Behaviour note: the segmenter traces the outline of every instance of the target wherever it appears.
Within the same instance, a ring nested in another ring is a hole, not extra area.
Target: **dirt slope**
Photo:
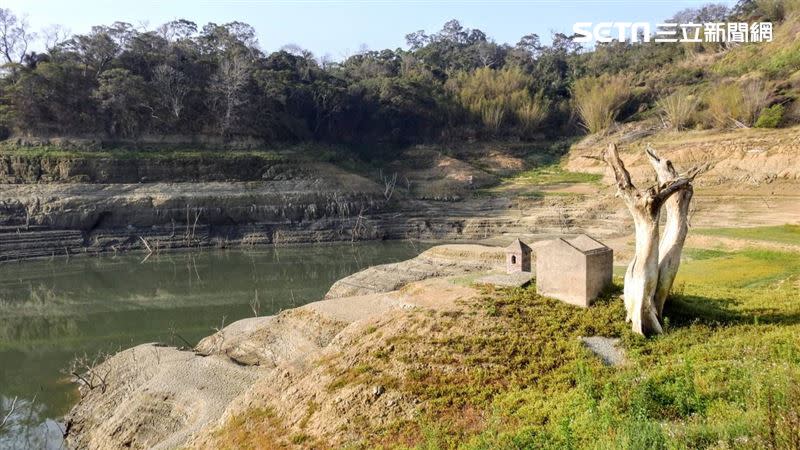
[[[771,225],[800,222],[800,127],[773,130],[749,129],[725,131],[710,131],[672,132],[653,130],[640,123],[625,126],[607,136],[591,136],[574,145],[567,157],[565,165],[568,170],[604,174],[605,196],[613,193],[611,173],[602,162],[584,156],[599,156],[609,143],[614,142],[620,144],[621,156],[639,187],[647,187],[655,181],[644,151],[647,145],[652,145],[660,155],[670,159],[680,171],[701,163],[711,163],[711,169],[696,180],[692,224],[700,227],[717,226],[725,227]]]

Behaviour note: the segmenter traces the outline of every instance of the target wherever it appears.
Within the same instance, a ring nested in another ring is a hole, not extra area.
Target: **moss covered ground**
[[[718,249],[688,249],[668,308],[666,333],[650,340],[633,335],[624,324],[624,312],[617,292],[611,292],[589,310],[581,310],[538,296],[533,288],[486,292],[479,304],[470,305],[462,317],[426,317],[440,328],[452,327],[453,333],[432,339],[430,334],[411,332],[395,339],[397,357],[425,354],[426,367],[393,384],[398,388],[424,400],[421,418],[383,430],[383,437],[366,446],[433,448],[586,448],[591,449],[800,448],[800,254],[754,247],[733,251]],[[607,367],[581,346],[577,337],[591,335],[621,337],[628,363],[620,367]],[[746,238],[757,236],[781,242],[796,231],[793,227],[751,229]],[[380,376],[379,364],[372,368],[372,375]],[[723,235],[739,234],[722,230]]]

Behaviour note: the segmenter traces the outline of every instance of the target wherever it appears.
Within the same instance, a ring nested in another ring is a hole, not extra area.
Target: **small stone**
[[[613,366],[618,366],[625,363],[625,351],[620,347],[620,338],[612,338],[600,336],[592,336],[588,337],[578,337],[585,347],[599,357],[606,365]]]

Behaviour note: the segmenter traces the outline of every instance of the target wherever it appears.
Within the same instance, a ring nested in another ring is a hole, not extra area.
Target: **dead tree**
[[[390,200],[394,192],[397,181],[397,172],[394,172],[392,176],[384,176],[382,169],[379,171],[379,175],[384,185],[384,196],[387,202]]]
[[[602,158],[613,170],[617,184],[618,196],[622,198],[633,218],[635,230],[635,254],[625,273],[623,297],[627,314],[626,320],[631,321],[633,331],[647,336],[661,333],[663,307],[677,271],[684,242],[688,229],[688,206],[692,196],[692,181],[703,170],[696,166],[685,175],[679,176],[670,161],[660,159],[652,150],[648,150],[648,156],[658,175],[658,184],[645,190],[637,189],[619,156],[616,145],[611,143]],[[667,223],[663,241],[659,236],[659,222],[661,206],[667,205]]]
[[[107,380],[112,371],[111,368],[105,367],[105,371],[101,373],[99,369],[102,363],[112,355],[110,353],[99,352],[93,359],[86,354],[74,357],[70,363],[69,367],[63,371],[67,374],[73,376],[75,380],[90,390],[100,387],[102,393],[105,393],[108,385]]]
[[[690,204],[693,196],[693,186],[689,183],[685,188],[676,193],[665,201],[664,207],[666,212],[665,228],[659,244],[659,270],[654,302],[659,320],[663,320],[663,310],[680,265],[681,253],[688,233]],[[669,160],[660,158],[649,145],[646,151],[648,158],[656,173],[659,185],[664,185],[680,178],[677,171]],[[691,174],[692,178],[700,172],[702,168]]]

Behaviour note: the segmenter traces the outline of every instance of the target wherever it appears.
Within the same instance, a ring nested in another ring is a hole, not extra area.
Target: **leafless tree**
[[[214,327],[211,329],[218,333],[224,329],[227,316],[225,315],[223,315],[221,319],[221,323],[219,327]]]
[[[625,273],[623,294],[628,320],[632,322],[633,331],[645,335],[661,334],[663,307],[677,272],[681,254],[688,228],[688,217],[689,205],[692,195],[692,182],[696,176],[706,170],[707,166],[696,166],[683,175],[679,175],[669,160],[659,158],[651,148],[646,151],[658,177],[658,183],[646,190],[637,189],[620,157],[615,144],[610,144],[602,158],[613,170],[617,185],[617,195],[622,198],[633,218],[635,229],[635,254]],[[659,221],[661,208],[666,205],[667,215],[666,227],[663,239],[659,239]]]
[[[185,76],[179,71],[167,65],[160,65],[155,68],[153,80],[163,103],[169,110],[171,114],[176,120],[180,119],[181,113],[184,107],[184,99],[190,90]]]
[[[384,185],[384,196],[387,202],[389,201],[393,195],[397,181],[397,172],[394,172],[392,176],[384,175],[382,169],[381,169],[379,173],[381,180]]]
[[[69,29],[59,24],[53,24],[43,29],[42,32],[44,40],[45,49],[49,52],[53,51],[58,45],[68,40],[70,33]]]
[[[364,235],[366,234],[367,228],[364,223],[365,217],[364,219],[365,206],[362,204],[357,217],[354,225],[351,231],[351,242],[358,240]]]
[[[140,236],[139,237],[139,238],[147,250],[148,252],[148,256],[153,253],[153,249],[152,248],[144,237]]]
[[[556,216],[558,220],[560,227],[562,233],[569,233],[571,229],[572,225],[572,220],[569,215],[565,206],[559,202],[556,202],[551,205],[551,209]]]
[[[254,317],[258,317],[260,313],[260,309],[261,305],[259,300],[258,291],[256,288],[254,298],[250,300],[249,304],[250,304],[251,311],[253,312],[254,316]]]
[[[97,388],[101,388],[101,392],[106,393],[108,376],[111,372],[111,368],[106,367],[101,370],[102,363],[110,357],[111,353],[99,352],[93,358],[85,354],[74,357],[64,372],[74,377],[74,379],[90,390]]]
[[[680,259],[685,240],[688,233],[690,206],[693,195],[693,187],[690,183],[687,186],[667,199],[665,203],[666,219],[665,228],[659,246],[659,272],[654,301],[659,319],[662,320],[663,310],[680,265]],[[656,173],[659,185],[665,185],[679,179],[679,174],[669,160],[660,158],[649,145],[646,151],[648,158]],[[707,170],[706,165],[699,170]]]
[[[334,66],[335,66],[336,62],[332,55],[328,53],[326,53],[326,54],[318,58],[318,63],[323,70],[328,70]]]
[[[0,52],[5,59],[7,63],[21,63],[27,51],[29,44],[36,38],[36,34],[29,31],[29,25],[26,18],[19,18],[9,9],[0,8]]]
[[[198,221],[204,210],[204,208],[194,208],[194,219],[192,224],[190,228],[190,207],[187,203],[186,208],[186,232],[184,236],[184,240],[186,241],[186,245],[189,246],[194,242],[195,238],[196,229]]]
[[[497,63],[500,57],[498,54],[498,46],[490,42],[483,42],[476,44],[477,51],[476,54],[477,58],[483,67],[494,67]]]
[[[212,78],[211,89],[215,94],[217,102],[217,108],[220,113],[219,124],[221,130],[223,134],[227,134],[238,117],[239,110],[246,100],[244,89],[247,85],[250,62],[245,55],[237,55],[230,58],[226,58],[221,62],[217,71]]]

